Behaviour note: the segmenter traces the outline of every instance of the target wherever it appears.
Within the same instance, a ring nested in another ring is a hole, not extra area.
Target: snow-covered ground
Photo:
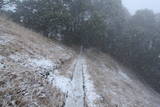
[[[66,95],[67,93],[70,88],[70,84],[71,80],[70,79],[60,75],[56,72],[57,73],[50,73],[49,77],[48,75],[48,80],[50,83],[51,84],[54,86],[56,86],[59,90],[60,88],[61,92],[65,93]]]
[[[63,65],[64,62],[67,63],[71,60],[75,53],[74,51],[62,45],[42,36],[17,25],[0,17],[0,107],[57,107],[62,107],[65,100],[65,94],[61,88],[56,85],[57,83],[60,87],[60,82],[65,84],[66,80],[65,79],[63,83],[63,76],[65,78],[65,76],[57,74],[56,73],[58,69],[60,72],[62,67],[67,65]],[[51,84],[48,80],[48,77],[53,74],[58,76],[55,76],[55,83]]]
[[[13,40],[12,36],[10,35],[11,36],[7,36],[10,34],[4,34],[0,36],[0,45],[5,45],[9,42]]]
[[[65,107],[87,107],[85,106],[92,107],[96,107],[96,100],[97,100],[101,97],[96,93],[95,88],[93,83],[94,82],[90,80],[90,76],[87,70],[87,64],[85,58],[86,57],[80,56],[75,59],[76,60],[76,64],[75,64],[73,73],[72,78],[67,78],[63,76],[59,75],[59,71],[57,70],[53,73],[51,73],[48,77],[49,82],[53,85],[57,87],[59,89],[64,93],[66,94]]]
[[[87,70],[87,61],[86,63],[85,59],[83,59],[83,66],[84,80],[85,89],[86,97],[86,101],[88,105],[88,107],[98,107],[98,105],[96,101],[100,100],[101,98],[96,91],[96,89],[92,80],[91,81],[91,77],[88,71]]]

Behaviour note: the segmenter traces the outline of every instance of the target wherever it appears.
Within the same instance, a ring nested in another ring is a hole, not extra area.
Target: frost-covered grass
[[[55,71],[57,64],[53,61],[45,58],[41,56],[36,56],[32,57],[26,54],[18,53],[18,52],[6,57],[0,56],[0,62],[5,59],[8,58],[9,61],[15,64],[16,67],[13,70],[13,72],[7,72],[9,71],[3,72],[1,71],[2,74],[0,76],[4,77],[0,79],[0,95],[5,96],[7,97],[2,99],[0,97],[1,104],[4,106],[11,105],[15,106],[20,105],[18,106],[23,106],[23,105],[31,107],[32,106],[47,107],[62,106],[64,99],[63,93],[56,89],[59,88],[63,88],[61,87],[54,88],[57,86],[53,85],[49,85],[46,76],[53,73]],[[62,80],[63,78],[58,79],[57,75],[55,78],[57,78],[55,82],[59,85],[64,82]],[[6,86],[5,88],[1,88],[1,84],[5,84]],[[2,67],[6,64],[0,64],[0,70],[2,70],[1,65]],[[15,97],[11,100],[10,97]],[[14,70],[18,70],[15,73]],[[46,75],[46,72],[50,73]],[[62,82],[58,82],[61,80]],[[44,77],[45,74],[45,79]]]
[[[0,64],[0,69],[4,68],[5,65],[1,63]]]
[[[29,61],[31,65],[35,66],[36,67],[42,67],[47,69],[48,68],[52,68],[53,66],[53,65],[52,61],[43,59],[37,60],[39,59],[30,59],[30,61]]]
[[[17,53],[13,55],[8,56],[13,60],[17,62],[15,63],[18,63],[25,66],[26,67],[31,68],[35,70],[39,70],[39,73],[45,76],[48,76],[48,81],[63,92],[66,93],[68,90],[70,86],[69,87],[70,83],[70,79],[63,76],[59,75],[58,70],[56,69],[58,65],[56,64],[57,63],[48,59],[46,59],[42,57],[32,58],[27,55],[23,55],[19,53]],[[48,73],[47,75],[45,74]]]
[[[51,84],[55,86],[59,89],[64,93],[67,94],[67,93],[70,89],[70,84],[71,86],[70,81],[71,83],[70,79],[65,77],[58,74],[49,73],[51,74],[48,76],[48,80]]]
[[[5,58],[5,57],[0,55],[0,69],[3,69],[5,67],[5,63],[4,65],[3,61]]]
[[[10,36],[6,34],[1,35],[3,34],[0,34],[0,45],[5,45],[9,42],[13,40],[13,37]]]
[[[44,80],[40,77],[39,77],[32,71],[26,71],[23,69],[18,69],[24,72],[6,72],[8,71],[2,72],[1,70],[0,81],[0,106],[3,107],[43,107],[53,107],[62,106],[64,98],[62,93],[57,90],[56,88],[52,87]]]
[[[56,64],[54,61],[45,58],[39,55],[35,56],[34,57],[24,53],[16,52],[18,53],[14,53],[9,56],[5,56],[5,57],[0,55],[0,74],[1,72],[0,79],[0,106],[5,107],[11,106],[18,107],[26,106],[30,107],[35,106],[43,107],[47,107],[62,106],[64,99],[63,93],[62,93],[54,87],[50,86],[46,80],[46,79],[39,75],[40,73],[44,73],[50,71],[50,72],[54,71]],[[8,64],[6,63],[13,65],[10,67],[14,67],[11,69],[7,68],[7,70],[3,68]]]
[[[0,60],[1,62],[4,58],[5,60],[5,57],[0,55]]]
[[[57,66],[56,63],[48,59],[43,58],[41,59],[34,59],[30,58],[28,61],[28,67],[29,65],[33,67],[38,68],[49,70],[54,70],[56,67]]]
[[[14,61],[18,63],[27,67],[31,67],[37,69],[54,70],[55,69],[57,65],[56,62],[52,61],[48,59],[43,58],[45,57],[40,56],[36,56],[33,58],[32,59],[29,55],[25,54],[27,55],[23,54],[18,53],[14,54],[13,54],[8,57],[10,58]]]
[[[52,40],[25,28],[20,26],[19,25],[0,17],[0,107],[12,107],[10,106],[17,107],[62,107],[65,100],[64,98],[65,92],[70,88],[67,88],[67,84],[69,84],[70,79],[63,76],[58,73],[56,73],[58,69],[60,70],[61,65],[70,60],[73,54],[75,54],[72,50],[67,47]],[[52,86],[49,82],[49,77],[52,81]]]

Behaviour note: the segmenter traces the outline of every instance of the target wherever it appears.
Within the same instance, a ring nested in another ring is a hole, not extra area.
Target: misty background
[[[160,13],[160,1],[158,0],[122,0],[122,5],[123,3],[124,7],[126,7],[131,14],[131,15],[136,14],[134,13],[138,10],[144,9],[148,9],[153,10],[154,13]],[[15,5],[8,5],[4,6],[5,11],[6,10],[9,10],[14,11],[15,9]]]
[[[128,9],[131,14],[134,14],[137,10],[142,9],[147,9],[145,8],[153,10],[155,13],[160,13],[160,0],[122,0],[123,5]]]

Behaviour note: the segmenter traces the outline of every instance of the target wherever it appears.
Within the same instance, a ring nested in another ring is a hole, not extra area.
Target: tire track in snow
[[[89,79],[91,78],[87,70],[87,66],[86,59],[84,56],[80,55],[77,59],[77,61],[75,65],[75,68],[73,73],[73,77],[72,79],[70,88],[68,90],[66,101],[64,107],[97,107],[97,104],[95,104],[95,101],[99,99],[101,97],[96,93],[93,83],[94,82]]]
[[[71,86],[69,91],[68,92],[68,96],[66,100],[65,107],[85,107],[85,102],[84,104],[85,100],[84,102],[85,98],[84,83],[83,68],[83,60],[81,59],[83,59],[80,55],[77,60],[76,67],[75,65],[75,70],[73,74],[73,78],[71,82]]]

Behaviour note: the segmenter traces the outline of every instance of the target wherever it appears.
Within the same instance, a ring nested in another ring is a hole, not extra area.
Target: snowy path
[[[83,73],[84,71],[83,66],[84,58],[83,60],[82,56],[78,56],[80,57],[77,59],[76,67],[75,65],[75,70],[73,74],[73,78],[71,82],[71,88],[68,93],[68,96],[66,102],[65,107],[85,107],[85,96],[84,81],[84,77]]]
[[[64,107],[97,107],[96,101],[101,97],[96,93],[96,90],[94,86],[93,82],[89,73],[88,70],[87,58],[85,56],[79,55],[79,57],[75,58],[75,60],[71,65],[72,70],[72,74],[71,78],[67,78],[63,76],[59,75],[59,71],[54,72],[54,75],[52,72],[48,77],[48,81],[55,86],[61,90],[66,95],[63,104]]]

